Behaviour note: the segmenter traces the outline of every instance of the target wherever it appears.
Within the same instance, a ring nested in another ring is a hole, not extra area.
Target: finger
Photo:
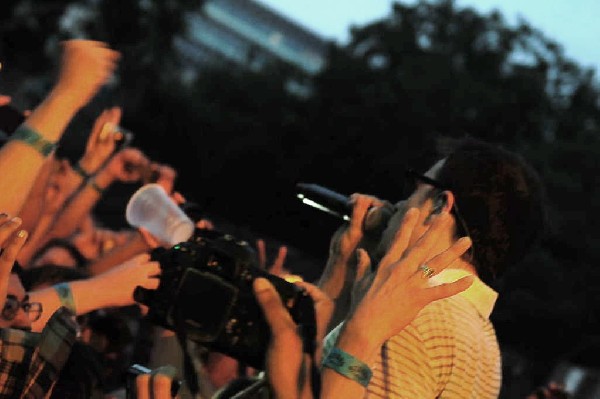
[[[456,281],[451,283],[447,283],[436,286],[431,287],[426,289],[425,293],[426,293],[427,302],[431,302],[437,300],[449,297],[457,294],[465,290],[471,286],[474,280],[474,276],[470,275],[462,278]]]
[[[294,284],[300,287],[305,290],[315,303],[326,302],[330,302],[331,300],[327,294],[315,285],[305,281],[298,281],[294,283]]]
[[[141,374],[137,376],[135,381],[136,383],[137,398],[140,399],[150,399],[149,389],[150,379],[150,374]]]
[[[151,378],[152,382],[153,397],[158,399],[167,398],[171,398],[171,383],[172,379],[168,376],[161,373],[153,375]]]
[[[8,218],[8,215],[3,217],[4,222],[0,226],[0,247],[4,246],[4,244],[13,233],[21,226],[22,222],[22,218],[16,217]]]
[[[160,284],[160,280],[158,278],[152,277],[147,277],[143,283],[144,284],[138,284],[141,286],[146,289],[153,290],[159,289],[158,288]]]
[[[10,274],[15,261],[19,252],[25,243],[28,236],[28,234],[25,230],[21,230],[16,234],[15,234],[9,239],[8,243],[4,247],[2,252],[0,256],[0,272],[4,275]]]
[[[410,262],[413,264],[421,264],[429,259],[431,250],[442,234],[447,233],[447,228],[453,219],[448,212],[441,214],[434,219],[433,220],[427,229],[411,248],[407,252],[404,257],[410,256]]]
[[[263,239],[257,239],[256,243],[259,266],[263,269],[267,268],[266,267],[267,260],[266,259],[266,250],[265,243]]]
[[[471,239],[468,237],[462,237],[446,250],[427,261],[427,266],[434,270],[433,274],[430,276],[435,276],[450,265],[454,261],[459,258],[471,247],[472,243]],[[414,273],[421,275],[421,271],[418,270]]]
[[[110,121],[116,125],[119,125],[122,117],[122,111],[121,107],[117,106],[115,106],[110,109],[111,112],[110,117]]]
[[[393,264],[394,270],[397,270],[401,272],[416,270],[416,266],[423,263],[428,259],[431,249],[440,235],[451,221],[451,216],[447,213],[442,213],[432,221],[429,227],[418,240],[401,254],[401,263]],[[397,267],[402,264],[407,267]],[[407,241],[410,242],[410,237]]]
[[[381,260],[379,264],[378,270],[387,269],[392,264],[400,259],[407,248],[413,231],[419,218],[420,211],[416,208],[410,208],[405,214],[399,228],[397,230],[391,245],[386,253]]]
[[[171,195],[172,198],[174,202],[178,205],[180,205],[186,202],[186,200],[184,196],[180,193],[176,191],[174,191]]]
[[[270,327],[271,331],[274,336],[284,334],[290,330],[295,331],[295,324],[286,308],[284,306],[279,295],[271,283],[266,278],[256,278],[253,283],[253,288],[258,302],[265,316],[265,318]]]
[[[364,220],[368,210],[372,204],[371,199],[366,196],[357,194],[352,194],[350,198],[353,205],[352,214],[350,222],[350,230],[358,233],[362,233],[362,228]]]
[[[363,279],[368,270],[370,270],[371,262],[370,258],[367,252],[364,249],[360,248],[356,250],[358,261],[356,273],[355,284]]]
[[[160,276],[161,272],[160,263],[157,261],[151,261],[153,262],[148,262],[145,266],[144,264],[144,268],[146,271],[148,276],[153,277]]]
[[[11,219],[9,215],[6,213],[2,212],[1,214],[0,212],[0,228]],[[0,242],[0,246],[2,245],[2,241],[1,241]],[[1,238],[0,239],[1,240]]]
[[[3,106],[9,104],[11,101],[11,97],[6,95],[0,95],[0,106]]]
[[[107,112],[105,109],[96,119],[93,124],[91,133],[87,143],[87,148],[88,150],[93,148],[95,143],[98,141],[98,138],[102,130],[102,126],[104,125],[106,118]]]
[[[278,254],[269,271],[272,274],[277,275],[279,276],[283,274],[283,265],[284,265],[288,250],[287,246],[280,246],[278,252]]]
[[[161,242],[157,239],[147,230],[145,228],[139,227],[138,230],[139,233],[149,248],[153,249],[159,247]]]
[[[301,282],[296,282],[295,284],[305,290],[307,294],[311,297],[314,303],[317,325],[317,339],[322,339],[326,332],[326,329],[330,322],[335,306],[333,300],[323,291],[313,284],[303,281]]]
[[[113,134],[115,130],[116,126],[114,123],[106,121],[107,122],[104,122],[100,130],[98,137],[98,142],[105,143],[112,139],[114,135]]]
[[[144,264],[150,262],[150,255],[147,253],[144,253],[133,256],[122,263],[130,266],[128,267],[132,270],[139,267]]]

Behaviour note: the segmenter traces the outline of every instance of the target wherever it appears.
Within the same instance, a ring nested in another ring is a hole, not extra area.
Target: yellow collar
[[[498,293],[484,283],[475,275],[475,280],[469,288],[457,295],[464,297],[466,299],[473,304],[480,314],[488,320],[498,297]],[[463,277],[472,274],[464,270],[458,269],[445,269],[437,275],[432,277],[429,281],[433,285],[439,285],[443,283],[448,283],[453,282]]]

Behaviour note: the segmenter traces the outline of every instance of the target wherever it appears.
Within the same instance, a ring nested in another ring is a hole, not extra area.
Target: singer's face
[[[427,184],[419,183],[407,199],[400,201],[396,204],[396,211],[389,221],[387,227],[382,234],[377,253],[384,254],[389,248],[398,230],[407,211],[412,207],[419,208],[420,212],[419,220],[414,229],[409,244],[412,245],[423,235],[427,228],[426,221],[431,212],[432,202],[430,198],[430,193],[433,187]],[[428,177],[435,179],[446,160],[442,159],[432,166],[425,174]]]

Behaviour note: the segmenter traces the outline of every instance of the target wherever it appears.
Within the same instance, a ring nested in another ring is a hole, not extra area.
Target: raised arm
[[[28,292],[32,302],[41,302],[43,306],[43,313],[39,320],[33,323],[33,331],[41,331],[49,318],[59,307],[64,306],[71,309],[78,315],[102,308],[127,306],[135,304],[133,297],[133,291],[138,285],[148,289],[156,289],[159,283],[160,267],[158,262],[151,262],[149,255],[143,253],[106,272],[90,278],[56,285],[52,287]]]
[[[332,329],[344,319],[349,309],[350,305],[352,287],[355,281],[357,264],[356,251],[365,237],[365,233],[363,229],[365,219],[368,215],[369,209],[384,206],[385,202],[371,196],[360,194],[352,194],[351,199],[353,210],[350,222],[340,227],[335,233],[331,239],[329,254],[325,268],[317,284],[335,303],[335,309],[328,330]]]
[[[444,230],[444,224],[449,223],[451,218],[447,215],[436,220],[425,234],[410,248],[408,243],[419,214],[418,209],[411,209],[407,214],[391,248],[382,259],[365,294],[360,296],[357,302],[353,304],[349,317],[343,326],[335,347],[323,361],[321,398],[325,399],[342,397],[348,399],[364,397],[369,378],[370,369],[381,346],[390,338],[403,330],[426,305],[433,301],[454,295],[468,288],[473,280],[471,276],[463,278],[453,283],[436,286],[430,286],[420,267],[426,259],[429,266],[436,275],[461,256],[471,245],[470,239],[463,238],[443,252],[428,260],[433,243],[437,240]]]
[[[58,80],[46,98],[29,115],[23,125],[14,132],[11,139],[0,149],[0,170],[5,171],[0,179],[0,192],[12,194],[0,198],[0,208],[11,214],[19,214],[33,184],[48,153],[60,138],[69,122],[80,109],[87,104],[114,71],[119,54],[100,42],[83,40],[70,40],[63,43],[61,65]]]
[[[141,173],[139,168],[132,168],[131,165],[147,164],[150,162],[141,151],[135,148],[130,147],[123,149],[110,158],[107,164],[98,171],[95,176],[87,181],[80,188],[65,204],[65,205],[56,215],[55,220],[52,225],[46,236],[47,240],[58,237],[66,237],[72,234],[76,229],[79,223],[93,208],[100,199],[107,188],[116,181],[127,182],[129,183],[141,180]]]

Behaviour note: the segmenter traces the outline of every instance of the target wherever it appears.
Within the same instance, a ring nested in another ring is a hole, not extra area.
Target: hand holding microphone
[[[349,221],[352,214],[352,205],[350,201],[350,197],[339,193],[320,185],[311,183],[297,183],[296,187],[297,191],[297,196],[303,203],[313,207],[345,221]],[[366,216],[363,225],[363,229],[365,233],[376,234],[381,234],[395,210],[394,206],[385,200],[385,205],[381,207],[372,207]]]

